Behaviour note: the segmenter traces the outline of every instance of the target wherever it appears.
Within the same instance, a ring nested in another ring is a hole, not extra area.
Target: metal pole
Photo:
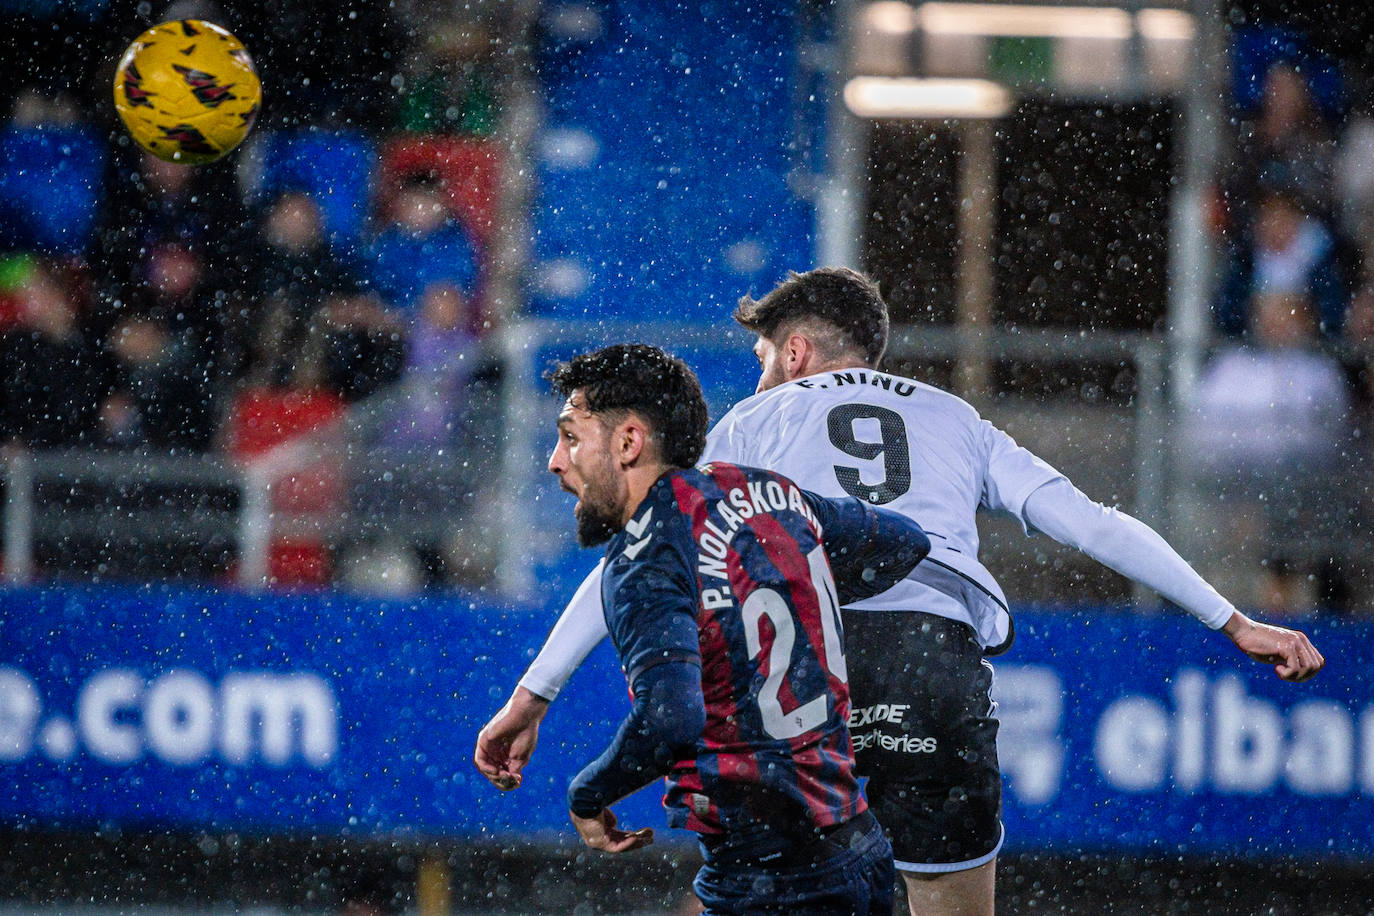
[[[496,135],[502,146],[495,224],[493,229],[485,307],[488,314],[503,323],[521,312],[524,306],[520,280],[530,258],[529,240],[532,236],[530,221],[531,202],[534,195],[534,140],[543,120],[538,86],[534,76],[536,66],[530,51],[541,5],[535,0],[521,0],[511,6],[511,29],[528,40],[515,41],[511,48],[505,91],[500,101],[504,114],[499,123]]]
[[[1134,514],[1168,539],[1170,526],[1168,495],[1169,469],[1169,405],[1166,393],[1167,351],[1155,339],[1143,339],[1132,348],[1137,376],[1136,417],[1134,460],[1136,488]],[[1159,608],[1159,598],[1153,591],[1137,582],[1133,586],[1133,597],[1141,607]]]
[[[957,392],[965,397],[976,397],[987,390],[991,374],[985,335],[992,325],[992,306],[995,296],[994,266],[996,173],[995,123],[985,118],[963,119],[957,130],[961,145],[959,164],[959,208],[956,216],[958,244],[955,275],[956,289],[956,321],[959,332],[959,348],[955,384]]]
[[[267,470],[254,464],[244,468],[241,483],[242,500],[239,523],[239,559],[238,582],[243,589],[255,591],[263,589],[268,583],[270,572],[270,548],[272,524],[270,495],[271,479]]]
[[[13,584],[22,584],[31,580],[33,573],[34,476],[33,458],[26,450],[15,450],[5,455],[4,558],[4,579]]]
[[[1225,116],[1226,36],[1222,9],[1216,0],[1192,0],[1195,28],[1191,51],[1191,74],[1183,99],[1177,156],[1180,165],[1178,186],[1171,203],[1171,241],[1168,331],[1172,351],[1169,392],[1174,403],[1185,403],[1191,395],[1211,330],[1210,312],[1214,267],[1207,221],[1208,206],[1216,182],[1221,131]]]
[[[500,488],[500,556],[497,563],[496,584],[504,594],[515,597],[531,594],[534,586],[532,563],[533,543],[528,503],[532,496],[533,456],[537,454],[534,431],[539,428],[539,418],[533,414],[540,403],[531,380],[533,376],[532,356],[539,351],[542,339],[536,323],[509,323],[501,329],[500,340],[503,365],[501,407],[503,428],[501,469],[511,477],[508,483]]]
[[[545,117],[532,56],[522,42],[514,61],[512,85],[509,94],[510,112],[503,125],[507,147],[503,173],[502,222],[509,227],[502,257],[506,267],[507,283],[497,350],[501,360],[500,420],[502,427],[500,472],[512,478],[496,489],[500,507],[493,533],[500,541],[495,576],[498,589],[507,596],[522,597],[533,592],[531,523],[525,500],[529,492],[530,457],[534,452],[531,412],[535,395],[531,383],[530,353],[538,348],[532,328],[515,319],[525,305],[518,278],[529,262],[530,204],[534,196],[535,142]],[[514,18],[522,35],[533,36],[542,6],[537,0],[523,0],[515,6]]]
[[[870,124],[850,113],[843,99],[844,84],[849,74],[851,55],[851,25],[855,9],[854,0],[841,0],[834,12],[836,24],[833,45],[841,51],[830,56],[829,89],[829,142],[827,146],[827,179],[823,182],[817,200],[816,223],[816,256],[821,266],[846,266],[858,269],[862,267],[862,215],[864,205]]]

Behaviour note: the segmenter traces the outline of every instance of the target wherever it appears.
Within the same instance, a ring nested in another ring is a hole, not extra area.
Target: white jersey
[[[711,431],[703,458],[771,469],[824,496],[855,496],[918,521],[931,537],[932,552],[905,581],[877,596],[852,605],[852,609],[922,611],[971,624],[986,647],[1000,647],[1011,635],[1005,595],[990,572],[978,562],[979,537],[975,517],[979,506],[1007,513],[1026,526],[1025,503],[1032,491],[1063,476],[980,416],[970,404],[951,394],[913,380],[862,367],[822,373],[786,383],[738,403]]]

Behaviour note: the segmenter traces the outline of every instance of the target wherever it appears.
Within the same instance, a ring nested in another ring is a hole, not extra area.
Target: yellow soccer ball
[[[261,104],[262,90],[260,80],[245,46],[227,30],[203,20],[189,19],[164,22],[142,33],[127,49],[118,64],[114,82],[114,105],[134,141],[163,160],[186,164],[207,163],[226,155],[248,135]]]

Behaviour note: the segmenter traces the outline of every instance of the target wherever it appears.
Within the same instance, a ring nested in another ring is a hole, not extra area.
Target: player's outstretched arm
[[[1325,665],[1325,659],[1305,634],[1299,631],[1255,621],[1237,610],[1221,629],[1240,650],[1257,662],[1274,665],[1275,673],[1284,680],[1298,682],[1313,678]]]
[[[830,499],[804,490],[803,495],[816,514],[824,534],[824,548],[831,567],[840,603],[844,605],[873,596],[889,588],[908,575],[931,550],[930,539],[917,522],[891,511],[874,506],[852,497]]]
[[[628,832],[617,830],[615,817],[608,806],[669,773],[677,761],[693,756],[706,721],[699,660],[671,660],[642,670],[633,683],[633,706],[608,748],[573,779],[568,792],[570,818],[587,846],[614,854],[652,843],[652,830]]]
[[[1190,613],[1211,629],[1221,629],[1237,610],[1208,583],[1152,528],[1127,514],[1093,501],[1062,477],[1038,488],[1027,497],[1024,504],[1024,520],[1031,526],[1063,544],[1074,547],[1111,569],[1151,588]]]
[[[552,701],[571,675],[590,653],[608,634],[602,600],[602,575],[606,565],[603,558],[582,582],[555,624],[540,651],[518,683],[533,693]]]
[[[547,711],[550,701],[518,686],[506,704],[479,732],[473,759],[478,770],[496,787],[503,790],[515,789],[521,784],[523,768],[528,762],[537,744],[539,726]]]
[[[1037,488],[1025,501],[1025,519],[1032,526],[1061,542],[1073,546],[1118,572],[1147,585],[1196,616],[1210,628],[1222,630],[1251,659],[1274,666],[1277,676],[1290,681],[1304,681],[1316,675],[1326,662],[1303,632],[1253,621],[1231,605],[1191,568],[1153,529],[1131,516],[1095,503],[1062,478]]]

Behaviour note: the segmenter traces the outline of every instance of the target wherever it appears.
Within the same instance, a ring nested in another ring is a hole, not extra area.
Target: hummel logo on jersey
[[[654,508],[650,507],[648,511],[637,521],[632,520],[626,524],[626,530],[632,538],[639,538],[643,536],[649,522],[652,518]]]
[[[648,524],[652,517],[653,511],[652,507],[637,521],[631,521],[626,524],[626,530],[631,538],[642,538],[627,546],[622,554],[629,559],[634,560],[651,539],[653,534],[645,534]]]

